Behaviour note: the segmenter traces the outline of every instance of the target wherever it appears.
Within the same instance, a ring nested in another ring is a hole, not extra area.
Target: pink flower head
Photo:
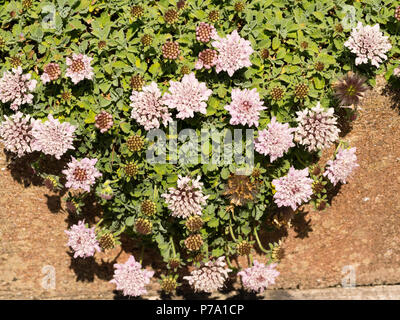
[[[66,63],[68,67],[66,72],[66,76],[71,78],[72,82],[76,84],[85,79],[92,80],[94,75],[92,66],[91,65],[91,61],[94,59],[85,55],[73,53],[72,58],[66,57]]]
[[[41,74],[41,79],[44,85],[45,84],[53,80],[57,80],[61,74],[60,66],[56,63],[49,63],[44,67],[44,71],[42,75]]]
[[[239,35],[236,29],[229,35],[224,38],[222,38],[217,35],[214,36],[215,41],[212,42],[213,47],[217,49],[218,53],[218,58],[216,64],[216,72],[226,71],[231,78],[233,76],[234,72],[244,67],[249,67],[253,64],[250,61],[250,56],[254,51],[251,46],[250,41],[243,39]]]
[[[225,110],[229,111],[231,117],[230,124],[234,125],[238,125],[238,124],[251,126],[255,124],[256,128],[259,124],[258,119],[259,121],[260,111],[266,109],[263,105],[263,102],[260,98],[256,88],[250,89],[252,90],[246,89],[242,90],[238,89],[232,89],[231,98],[232,96],[232,101],[230,105],[225,106]]]
[[[33,101],[33,95],[29,92],[31,92],[36,88],[37,82],[36,80],[31,80],[31,74],[22,74],[22,68],[19,66],[17,69],[13,68],[12,72],[6,71],[0,79],[0,102],[5,103],[11,102],[10,108],[15,111],[23,104],[31,104]]]
[[[210,49],[205,49],[199,53],[199,57],[195,65],[196,70],[197,69],[203,69],[201,68],[209,69],[214,66],[216,65],[217,59],[217,55],[218,55],[217,51]]]
[[[96,251],[100,252],[101,250],[98,240],[96,238],[95,227],[89,228],[85,226],[84,221],[81,220],[76,224],[72,226],[69,230],[65,230],[65,233],[69,236],[69,240],[66,246],[70,246],[74,252],[74,258],[80,257],[84,258],[94,256]]]
[[[321,108],[319,101],[316,106],[311,109],[306,109],[302,111],[298,111],[296,120],[298,121],[298,126],[295,133],[295,141],[307,147],[309,152],[320,150],[328,147],[339,138],[339,134],[340,130],[337,126],[337,119],[334,115],[334,109],[330,107],[327,111]]]
[[[67,182],[66,185],[67,188],[71,188],[77,190],[82,189],[90,193],[90,187],[95,183],[95,179],[103,175],[94,167],[98,160],[94,159],[85,158],[79,161],[72,157],[72,161],[67,164],[69,167],[61,172],[66,175]]]
[[[192,215],[202,215],[202,207],[206,204],[206,200],[209,196],[204,196],[202,191],[203,183],[200,182],[200,177],[199,175],[195,181],[189,177],[183,177],[179,175],[178,177],[177,188],[169,188],[169,192],[161,195],[164,197],[169,209],[172,211],[171,215],[175,217],[182,218],[186,218]]]
[[[183,279],[188,280],[189,284],[193,287],[196,292],[206,292],[210,293],[218,290],[223,288],[225,282],[228,277],[228,273],[233,270],[226,268],[225,257],[221,255],[217,260],[213,261],[209,261],[206,263],[202,263],[200,267],[192,271],[189,276],[182,277]]]
[[[313,193],[312,186],[313,180],[309,177],[309,173],[308,168],[301,170],[297,170],[293,167],[291,167],[287,175],[282,177],[278,179],[274,179],[272,183],[275,189],[274,200],[278,207],[283,207],[281,206],[290,207],[295,211],[301,203],[309,201]]]
[[[154,271],[150,271],[142,268],[141,264],[135,260],[135,258],[131,255],[127,261],[123,264],[114,264],[115,271],[114,272],[113,279],[109,282],[116,284],[116,290],[122,290],[124,296],[132,296],[136,297],[147,293],[145,286],[150,283],[150,279],[154,276]]]
[[[356,65],[362,64],[366,64],[370,60],[372,65],[378,68],[380,63],[387,59],[386,53],[392,48],[391,44],[388,38],[388,36],[384,36],[380,29],[379,23],[373,26],[368,25],[364,27],[361,22],[358,22],[357,27],[352,30],[350,38],[343,44],[352,51],[351,52],[357,55],[355,62]]]
[[[33,139],[32,132],[32,123],[34,120],[29,115],[25,116],[20,112],[17,112],[16,114],[10,117],[5,116],[5,120],[0,124],[0,133],[1,141],[4,145],[6,150],[17,154],[18,158],[24,155],[32,152],[31,145]]]
[[[74,136],[74,132],[76,127],[67,122],[60,123],[59,119],[54,119],[52,114],[48,114],[48,120],[43,123],[39,120],[36,120],[33,125],[32,132],[34,139],[32,143],[32,151],[40,151],[45,154],[55,156],[56,159],[60,159],[62,155],[70,149],[75,149],[73,145]]]
[[[265,265],[260,263],[256,260],[254,260],[253,266],[243,270],[237,274],[241,277],[244,289],[250,292],[263,293],[270,284],[274,284],[276,277],[278,277],[280,273],[275,269],[278,264],[273,264]]]
[[[354,148],[346,149],[340,148],[336,156],[335,160],[329,160],[327,163],[328,166],[323,176],[327,176],[334,186],[335,185],[340,182],[345,184],[348,177],[356,167],[360,167],[357,163],[357,158],[355,153],[357,148],[353,147]]]
[[[148,130],[161,127],[159,126],[161,121],[165,127],[168,123],[172,121],[171,115],[167,107],[163,105],[161,98],[161,92],[154,81],[150,85],[143,87],[142,91],[133,91],[129,99],[133,102],[129,105],[132,107],[131,118],[135,119],[140,125],[144,126],[145,130]]]
[[[172,109],[177,109],[178,113],[176,118],[182,119],[194,117],[194,112],[199,112],[206,115],[207,101],[213,90],[207,89],[206,84],[198,81],[193,73],[189,73],[191,74],[183,76],[180,82],[170,81],[170,85],[169,92],[165,93],[163,97],[163,103]]]
[[[200,23],[196,28],[196,39],[201,42],[206,43],[210,41],[216,34],[216,32],[215,27],[209,24],[204,22],[200,22]]]
[[[290,148],[296,146],[293,142],[293,132],[297,129],[293,128],[290,128],[288,123],[282,124],[276,121],[276,117],[273,117],[268,125],[268,130],[263,130],[259,132],[259,135],[255,142],[255,150],[260,153],[264,155],[269,155],[271,163],[278,158],[282,157]]]

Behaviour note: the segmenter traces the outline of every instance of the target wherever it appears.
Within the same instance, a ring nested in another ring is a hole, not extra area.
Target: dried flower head
[[[122,290],[125,296],[139,296],[147,293],[145,286],[150,283],[150,279],[154,276],[154,271],[150,271],[143,269],[140,263],[136,261],[134,257],[130,256],[128,260],[123,264],[114,264],[115,269],[113,279],[109,282],[116,284],[116,290]]]
[[[185,65],[181,67],[180,72],[181,75],[185,75],[189,74],[191,70],[190,69],[188,66]]]
[[[197,41],[199,41],[205,43],[209,42],[216,34],[216,30],[215,30],[214,26],[204,22],[200,22],[196,29],[196,37]]]
[[[180,53],[179,43],[175,41],[168,41],[164,43],[162,47],[162,53],[164,58],[168,59],[173,60],[177,59]]]
[[[313,180],[309,176],[308,168],[301,170],[297,170],[292,166],[286,176],[284,176],[278,179],[274,179],[272,183],[275,189],[275,193],[273,197],[276,204],[280,207],[284,206],[286,207],[290,207],[295,210],[304,202],[310,200],[313,193],[312,186]]]
[[[176,116],[178,119],[193,118],[196,111],[206,115],[207,101],[212,94],[212,90],[208,89],[205,83],[198,81],[193,73],[188,75],[184,75],[180,82],[170,80],[169,92],[165,93],[161,101],[171,109],[176,109],[178,112]]]
[[[237,249],[238,254],[242,256],[248,255],[250,254],[253,247],[253,245],[247,241],[245,240],[244,240],[239,243],[238,243],[236,247]]]
[[[143,90],[141,92],[137,91],[133,91],[130,100],[133,102],[129,105],[132,107],[131,118],[135,119],[140,125],[144,126],[145,130],[150,130],[155,128],[159,128],[161,123],[166,127],[172,120],[171,115],[167,107],[163,105],[161,98],[161,92],[156,83],[152,82],[150,85],[143,87]]]
[[[137,152],[143,149],[144,145],[144,141],[141,135],[134,135],[130,137],[129,137],[127,141],[127,146],[129,150],[133,152]]]
[[[107,45],[106,41],[102,40],[98,42],[98,48],[100,49],[104,49]]]
[[[66,63],[68,67],[66,72],[66,76],[71,78],[72,82],[76,84],[85,79],[92,80],[94,75],[92,66],[91,65],[91,61],[94,59],[85,55],[73,53],[72,58],[67,57]]]
[[[323,71],[325,67],[324,63],[323,63],[319,61],[317,62],[316,62],[314,66],[316,71],[320,71],[319,72]]]
[[[237,1],[234,6],[234,10],[237,12],[242,12],[244,10],[245,6],[245,4],[241,1]]]
[[[278,264],[273,264],[265,265],[260,263],[256,260],[254,260],[253,266],[243,270],[237,274],[241,277],[244,289],[251,292],[261,293],[265,291],[268,286],[275,283],[275,279],[280,273],[275,269]]]
[[[140,18],[143,14],[144,13],[144,9],[140,6],[138,5],[134,5],[136,6],[131,7],[131,13],[132,17],[136,19],[136,18]]]
[[[353,28],[350,37],[344,44],[351,52],[356,54],[356,58],[355,63],[356,65],[369,63],[367,62],[370,61],[372,65],[378,68],[381,62],[387,59],[386,53],[392,48],[391,44],[388,37],[383,35],[383,31],[381,33],[379,24],[372,26],[365,26],[360,22],[358,22],[357,27]]]
[[[200,250],[203,244],[203,240],[201,235],[199,234],[193,234],[189,236],[189,237],[185,239],[184,244],[185,242],[185,247],[190,251],[196,251]]]
[[[152,37],[150,35],[146,34],[144,35],[143,35],[141,39],[141,43],[145,46],[150,46],[152,43]]]
[[[10,59],[10,63],[13,68],[16,68],[22,65],[22,61],[20,57],[18,56],[12,56]]]
[[[347,179],[356,167],[360,166],[357,164],[356,149],[354,146],[353,148],[347,149],[340,148],[336,156],[335,160],[329,160],[327,163],[327,167],[324,174],[332,183],[334,185],[338,184],[339,182],[345,184]]]
[[[32,152],[31,145],[33,139],[32,132],[32,124],[35,120],[28,115],[24,116],[21,112],[17,112],[16,114],[9,117],[4,115],[5,120],[0,124],[0,132],[1,142],[3,143],[6,150],[15,153],[19,157],[21,157]]]
[[[284,90],[280,87],[274,87],[273,89],[272,87],[270,94],[273,100],[278,101],[282,99],[284,95]]]
[[[141,234],[146,235],[150,234],[152,231],[152,222],[147,219],[142,218],[138,218],[135,223],[135,228],[137,232]]]
[[[204,223],[203,219],[199,216],[190,216],[186,221],[185,225],[187,229],[191,232],[195,232],[199,231],[202,227]]]
[[[165,12],[164,17],[165,22],[169,24],[173,24],[178,21],[179,16],[178,12],[174,9],[170,8],[172,9],[169,9]]]
[[[295,87],[295,94],[296,98],[301,99],[305,99],[303,98],[307,97],[309,89],[307,85],[303,83],[301,83]]]
[[[22,68],[18,67],[10,72],[6,70],[3,75],[0,79],[0,101],[3,103],[7,103],[11,102],[10,108],[15,111],[23,104],[31,104],[33,101],[33,95],[29,92],[31,92],[36,88],[37,82],[36,80],[31,80],[31,74],[23,74]]]
[[[85,158],[81,160],[77,160],[73,157],[70,157],[73,159],[67,164],[68,168],[61,172],[66,175],[67,182],[65,186],[69,188],[77,190],[82,189],[90,193],[90,188],[95,182],[96,178],[103,176],[95,167],[96,162],[97,163],[98,159],[94,158],[94,159]]]
[[[207,263],[203,263],[200,267],[193,270],[190,274],[190,276],[183,277],[183,279],[188,280],[189,284],[193,287],[196,292],[206,292],[210,293],[218,290],[223,288],[225,282],[228,277],[228,273],[233,270],[226,268],[225,258],[226,257],[222,256],[214,261],[208,261]]]
[[[213,10],[209,12],[208,16],[208,20],[213,23],[217,22],[219,19],[219,11],[217,10]]]
[[[218,57],[216,65],[216,72],[226,71],[231,78],[233,76],[234,72],[244,67],[249,67],[253,64],[250,61],[250,57],[254,50],[252,49],[250,41],[241,38],[235,29],[231,34],[223,38],[220,37],[216,34],[213,38],[216,40],[212,42],[213,47],[217,49],[218,53]]]
[[[127,176],[132,177],[138,174],[138,168],[136,164],[134,163],[129,163],[125,165],[124,169]]]
[[[112,128],[113,124],[114,124],[112,115],[109,113],[103,110],[100,113],[95,116],[95,127],[101,130],[100,131],[102,134]]]
[[[269,58],[270,54],[268,49],[264,48],[265,49],[262,49],[260,54],[262,58],[262,59],[266,60],[265,59]]]
[[[135,75],[131,77],[130,84],[133,90],[139,91],[143,89],[142,88],[145,82],[143,77],[140,75]]]
[[[332,108],[325,110],[321,107],[319,101],[316,106],[311,109],[305,109],[305,110],[296,112],[297,116],[298,127],[295,132],[295,141],[307,147],[308,151],[312,152],[329,147],[332,143],[338,140],[340,131],[337,125],[337,119],[334,115],[334,109]]]
[[[364,94],[368,89],[368,87],[365,82],[367,81],[364,77],[352,72],[348,72],[346,76],[339,80],[334,86],[334,93],[335,97],[339,100],[341,106],[348,107],[348,106],[357,105],[360,101]]]
[[[276,117],[273,117],[267,127],[268,129],[263,130],[258,132],[258,137],[255,142],[255,150],[261,154],[270,156],[270,161],[273,162],[277,159],[283,156],[290,148],[295,146],[293,139],[293,133],[297,130],[294,128],[290,128],[288,123],[282,124],[276,121]]]
[[[251,126],[255,125],[258,128],[259,122],[260,111],[266,109],[263,105],[263,101],[261,100],[256,88],[250,89],[252,90],[246,89],[243,90],[239,89],[232,89],[231,95],[232,101],[230,104],[224,107],[231,115],[230,124],[235,125],[246,125]]]
[[[96,238],[95,227],[89,228],[85,226],[84,220],[80,220],[77,224],[72,226],[69,230],[65,230],[65,232],[69,237],[67,245],[71,247],[74,252],[74,258],[80,257],[84,258],[93,256],[97,250],[99,253],[101,250],[98,240]]]
[[[147,216],[152,216],[156,214],[157,210],[157,208],[156,203],[150,200],[144,200],[141,205],[141,211]]]
[[[43,83],[44,84],[48,83],[48,82],[56,80],[60,77],[61,73],[61,71],[60,66],[56,63],[49,63],[44,67],[44,71],[42,75],[41,74],[41,79]]]
[[[187,218],[192,215],[202,215],[202,209],[206,204],[206,200],[209,196],[204,196],[202,190],[203,184],[200,180],[200,176],[195,180],[187,176],[183,177],[179,175],[178,177],[177,188],[169,188],[168,193],[161,194],[165,200],[168,205],[168,207],[171,211],[171,215],[175,217],[182,218]]]
[[[256,182],[251,181],[250,176],[240,175],[231,175],[228,179],[223,195],[225,195],[230,199],[230,203],[237,206],[241,206],[246,204],[254,200],[256,195],[258,191],[258,186]]]
[[[174,292],[178,284],[175,278],[171,276],[167,276],[169,277],[164,277],[161,281],[161,290],[167,293],[171,293]]]
[[[177,2],[177,6],[178,10],[182,10],[186,8],[187,6],[187,1],[185,0],[180,0],[178,1]]]
[[[57,189],[58,185],[58,181],[57,177],[50,175],[48,175],[43,181],[43,185],[51,191],[53,191],[53,192]]]
[[[181,263],[180,259],[176,258],[171,258],[168,262],[168,264],[171,269],[175,269],[179,268],[179,267]]]
[[[209,69],[214,66],[215,66],[217,59],[217,51],[210,49],[205,49],[199,53],[198,59],[195,65],[196,70],[197,69],[201,69],[204,67],[205,69]]]
[[[68,150],[74,150],[73,141],[75,137],[74,133],[76,129],[76,127],[67,122],[60,123],[59,119],[54,119],[53,114],[48,114],[48,120],[44,122],[37,120],[34,122],[32,130],[32,135],[34,139],[31,144],[32,150],[37,151],[43,152],[45,154],[55,156],[56,159],[60,159]]]
[[[108,232],[106,233],[100,237],[99,242],[99,246],[100,246],[102,250],[108,250],[114,248],[116,240],[115,239],[112,233]]]

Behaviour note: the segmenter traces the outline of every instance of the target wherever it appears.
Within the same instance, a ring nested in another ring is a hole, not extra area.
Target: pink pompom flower
[[[96,251],[100,252],[101,250],[99,243],[96,237],[95,227],[88,228],[85,224],[83,219],[76,224],[72,226],[69,230],[65,230],[65,232],[69,237],[68,241],[67,246],[71,247],[74,252],[74,258],[80,257],[82,258],[93,257]]]
[[[43,123],[42,121],[36,120],[33,125],[32,132],[34,139],[32,143],[32,150],[43,152],[45,154],[55,156],[56,159],[60,159],[62,155],[66,152],[71,149],[75,149],[73,145],[74,134],[76,127],[67,122],[60,123],[59,119],[54,119],[53,114],[48,114],[48,120]]]
[[[286,207],[290,207],[295,210],[304,202],[306,202],[310,200],[313,193],[312,186],[313,180],[309,177],[309,173],[308,168],[301,170],[297,170],[292,166],[287,174],[287,175],[282,177],[278,179],[274,179],[272,183],[275,189],[274,197],[274,202],[280,207],[284,206]]]
[[[85,79],[92,80],[94,75],[92,66],[91,65],[91,61],[94,59],[86,55],[73,53],[72,58],[66,57],[66,63],[68,67],[66,72],[66,76],[71,78],[72,82],[76,84]]]
[[[154,271],[150,271],[142,268],[141,264],[135,260],[134,256],[131,255],[127,261],[123,264],[114,264],[115,271],[114,272],[113,279],[109,282],[115,284],[117,290],[121,290],[125,296],[131,296],[136,297],[147,293],[145,286],[150,283],[150,279],[154,276]]]
[[[293,128],[290,128],[288,123],[282,124],[276,121],[276,117],[273,117],[268,125],[268,129],[260,131],[258,137],[255,142],[255,150],[261,154],[270,156],[270,161],[272,162],[281,157],[289,150],[289,148],[296,146],[293,141],[293,132],[297,129]]]
[[[273,264],[265,265],[260,263],[256,260],[254,260],[253,266],[245,269],[239,272],[238,275],[241,276],[243,286],[246,291],[260,293],[264,292],[266,288],[270,285],[275,283],[275,279],[279,276],[280,272],[275,269],[278,264]]]
[[[233,89],[231,94],[232,100],[229,105],[225,106],[225,110],[229,111],[230,115],[231,115],[230,124],[234,125],[238,125],[238,124],[251,126],[255,125],[256,127],[259,125],[259,121],[260,111],[266,109],[263,105],[263,101],[261,100],[256,88],[250,89],[252,90],[246,89],[243,90],[239,89]]]
[[[183,76],[180,82],[170,81],[169,92],[165,93],[162,100],[164,104],[168,106],[171,109],[176,109],[178,113],[176,117],[180,119],[190,118],[194,117],[194,112],[199,112],[206,115],[207,101],[212,94],[212,90],[208,89],[205,83],[198,81],[193,73],[189,73],[191,74]]]
[[[212,46],[218,50],[218,56],[216,64],[216,72],[226,71],[231,78],[233,76],[234,72],[244,67],[249,67],[253,64],[250,61],[250,57],[254,50],[252,49],[250,41],[243,39],[239,35],[236,29],[230,34],[223,38],[217,35],[214,36],[215,41],[212,42]]]
[[[222,289],[226,280],[228,277],[228,273],[233,270],[226,268],[225,258],[226,257],[222,256],[214,261],[209,261],[206,263],[202,263],[200,267],[193,270],[190,274],[190,276],[183,277],[183,279],[187,280],[196,292],[204,292],[211,293],[218,290]]]
[[[131,118],[135,119],[140,125],[144,126],[145,130],[150,130],[155,128],[159,128],[161,123],[166,127],[172,120],[171,115],[167,107],[163,104],[161,96],[162,96],[161,92],[154,81],[150,85],[143,87],[142,91],[132,91],[130,98],[131,102],[130,106],[132,107]]]
[[[82,189],[89,192],[91,187],[95,182],[96,178],[103,176],[97,169],[95,165],[99,159],[93,159],[85,158],[80,161],[71,156],[72,160],[66,165],[69,167],[61,172],[66,175],[67,182],[66,185],[67,188],[71,188],[77,190]]]
[[[3,75],[0,79],[0,101],[3,103],[11,103],[10,107],[13,111],[17,111],[19,107],[24,104],[31,104],[33,101],[33,95],[29,92],[31,92],[36,88],[37,82],[35,79],[31,80],[31,74],[23,74],[22,68],[20,66],[17,68],[13,68],[11,72],[6,70]]]
[[[183,177],[179,175],[178,177],[177,188],[169,188],[168,193],[161,194],[165,200],[168,205],[168,207],[171,211],[171,215],[175,217],[182,218],[187,218],[192,215],[202,215],[202,209],[205,204],[206,206],[206,201],[209,196],[204,196],[202,190],[203,184],[200,180],[200,176],[195,180],[187,176]]]
[[[329,160],[327,163],[327,168],[324,174],[332,183],[334,185],[338,184],[339,182],[345,184],[347,179],[356,167],[360,167],[357,163],[356,149],[355,147],[348,149],[339,148],[338,152],[337,152],[335,160]]]
[[[5,119],[0,125],[0,133],[1,141],[4,145],[5,149],[11,152],[16,153],[18,157],[21,157],[32,152],[31,144],[33,139],[32,132],[32,124],[35,120],[28,115],[24,116],[21,112],[17,112],[16,114],[9,117],[5,115]]]
[[[370,61],[372,65],[378,68],[383,61],[387,59],[387,55],[386,54],[392,47],[388,37],[383,35],[383,31],[381,33],[379,24],[372,26],[367,25],[365,26],[360,22],[358,22],[357,27],[353,28],[350,37],[344,44],[351,52],[356,54],[356,58],[355,63],[356,65],[369,63],[367,62]]]

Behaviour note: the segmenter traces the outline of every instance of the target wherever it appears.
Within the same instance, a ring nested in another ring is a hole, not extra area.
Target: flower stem
[[[144,245],[142,245],[140,257],[140,264],[142,265],[144,254],[144,248],[145,250]]]
[[[229,230],[232,238],[236,243],[237,240],[233,232],[232,226],[231,222],[229,225]]]
[[[126,226],[124,225],[121,229],[113,234],[114,236],[118,236],[119,235],[125,230]]]
[[[233,270],[234,269],[236,268],[234,267],[233,267],[230,260],[228,256],[226,256],[226,261],[229,268]]]
[[[265,253],[269,253],[261,244],[260,240],[258,236],[257,230],[255,228],[254,230],[254,234],[257,241],[257,243],[261,251]]]
[[[170,237],[170,243],[172,248],[173,254],[174,259],[176,256],[176,252],[173,239],[172,234]]]
[[[246,257],[248,257],[248,263],[250,267],[253,266],[253,258],[252,254],[250,254]]]

